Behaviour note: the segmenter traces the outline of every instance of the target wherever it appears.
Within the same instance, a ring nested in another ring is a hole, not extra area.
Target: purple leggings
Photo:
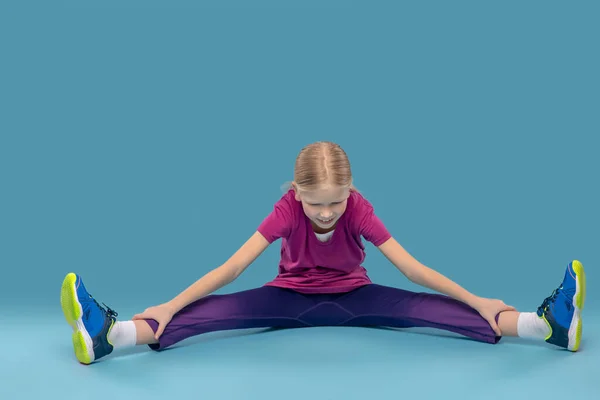
[[[478,312],[467,305],[444,295],[425,293],[417,293],[401,289],[373,284],[368,284],[350,292],[333,294],[304,294],[288,289],[266,286],[230,294],[217,295],[213,294],[197,301],[180,310],[166,327],[157,344],[149,344],[152,350],[161,350],[192,336],[215,331],[268,327],[289,328],[324,326],[341,326],[358,327],[375,326],[400,328],[417,327],[437,328],[449,331],[483,342],[495,344],[500,340],[486,320],[481,317]],[[147,319],[148,323],[155,333],[158,325],[154,319]]]

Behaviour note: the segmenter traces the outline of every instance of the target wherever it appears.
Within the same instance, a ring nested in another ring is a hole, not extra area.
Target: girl
[[[575,352],[579,348],[582,329],[581,313],[585,297],[585,276],[582,264],[577,259],[568,264],[562,283],[534,312],[519,312],[499,300],[479,297],[416,260],[395,240],[375,213],[371,204],[353,186],[350,164],[343,149],[331,142],[317,142],[304,147],[296,159],[293,182],[252,236],[223,264],[205,275],[167,303],[148,308],[128,321],[116,321],[117,313],[108,307],[104,308],[88,293],[80,276],[70,272],[64,279],[61,291],[62,311],[74,331],[72,338],[75,354],[80,363],[89,364],[121,348],[144,344],[155,350],[163,349],[192,336],[212,331],[266,327],[355,326],[430,327],[451,331],[478,341],[496,344],[502,336],[533,337]],[[281,257],[277,277],[261,287],[231,294],[217,295],[213,292],[236,279],[276,239],[281,239]],[[436,291],[441,294],[417,293],[372,283],[362,265],[365,255],[362,237],[376,246],[394,266],[412,282]]]

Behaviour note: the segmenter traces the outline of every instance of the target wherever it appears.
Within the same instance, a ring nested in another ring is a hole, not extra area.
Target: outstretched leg
[[[444,295],[428,293],[421,293],[375,284],[371,284],[360,288],[339,299],[336,303],[348,311],[350,316],[341,326],[383,326],[400,328],[425,327],[440,329],[453,332],[476,340],[488,343],[497,343],[500,339],[495,333],[487,321],[475,310],[464,303]]]
[[[320,307],[321,303],[330,297],[326,295],[305,295],[291,290],[267,286],[225,295],[209,295],[189,305],[178,312],[172,319],[157,342],[153,337],[158,325],[155,320],[117,321],[117,313],[108,307],[102,307],[86,289],[80,276],[70,272],[64,279],[61,289],[61,306],[66,319],[73,329],[72,339],[76,357],[82,364],[89,364],[112,353],[114,348],[126,345],[145,344],[155,350],[163,349],[189,337],[213,331],[267,327],[291,328],[336,324],[345,314],[337,308]]]
[[[347,311],[348,317],[341,325],[348,326],[382,326],[406,328],[411,327],[428,327],[446,330],[483,342],[495,344],[500,340],[488,323],[478,312],[466,304],[444,295],[425,293],[417,293],[401,289],[372,284],[360,288],[338,299],[336,304]],[[521,312],[511,311],[503,312],[497,316],[496,320],[504,335],[534,338],[540,338],[551,344],[573,351],[578,351],[581,342],[582,326],[581,312],[585,303],[586,287],[585,271],[581,262],[575,260],[568,264],[561,284],[541,303],[536,312]]]

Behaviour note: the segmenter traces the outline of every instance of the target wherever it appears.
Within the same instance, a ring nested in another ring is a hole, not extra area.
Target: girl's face
[[[326,232],[334,228],[339,219],[346,210],[347,202],[350,193],[349,189],[329,185],[320,189],[311,191],[300,191],[296,189],[296,200],[301,202],[306,216],[310,219],[317,231]]]

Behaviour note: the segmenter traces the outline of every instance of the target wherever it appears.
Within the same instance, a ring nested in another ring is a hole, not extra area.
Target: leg
[[[358,289],[339,299],[337,303],[353,316],[344,322],[342,326],[383,326],[404,328],[413,327],[428,327],[446,330],[480,341],[488,343],[497,343],[500,339],[492,329],[487,321],[481,317],[477,311],[465,304],[450,297],[438,294],[420,293],[375,284],[371,284]]]
[[[372,284],[358,289],[338,299],[336,303],[347,311],[349,317],[341,324],[348,326],[430,327],[451,331],[486,343],[497,343],[500,339],[477,311],[463,303],[439,294],[418,293]],[[516,336],[542,339],[549,343],[573,351],[578,351],[581,342],[582,328],[581,312],[584,306],[586,294],[586,277],[582,263],[576,260],[567,265],[563,280],[557,289],[545,299],[535,312],[522,312],[510,311],[501,313],[495,318],[504,336]]]
[[[320,298],[308,296],[289,290],[272,287],[264,287],[232,294],[208,296],[186,307],[176,314],[161,336],[157,344],[152,336],[158,327],[155,320],[116,322],[117,313],[109,308],[101,306],[86,289],[80,276],[70,272],[64,279],[61,289],[61,304],[64,315],[73,330],[72,340],[76,357],[82,364],[89,364],[113,352],[115,343],[120,343],[122,326],[127,323],[127,330],[133,329],[134,344],[147,344],[153,349],[158,350],[174,344],[188,337],[212,331],[276,326],[281,327],[303,327],[322,323],[327,325],[329,316],[311,312]]]
[[[311,326],[297,317],[314,305],[314,301],[308,296],[289,290],[266,286],[258,288],[225,295],[210,295],[187,306],[174,316],[160,337],[158,343],[147,343],[152,350],[161,350],[187,338],[209,332],[239,329],[270,327],[290,328]],[[145,320],[152,330],[152,336],[156,331],[159,325],[155,320]]]
[[[136,335],[135,333],[136,339],[135,345],[148,345],[158,343],[158,342],[154,337],[155,331],[151,327],[149,323],[145,320],[134,320],[133,323],[135,327]]]
[[[517,311],[504,311],[499,314],[497,321],[499,327],[504,337],[505,336],[509,336],[514,337],[518,336],[518,323],[520,316],[521,318],[522,313]]]

